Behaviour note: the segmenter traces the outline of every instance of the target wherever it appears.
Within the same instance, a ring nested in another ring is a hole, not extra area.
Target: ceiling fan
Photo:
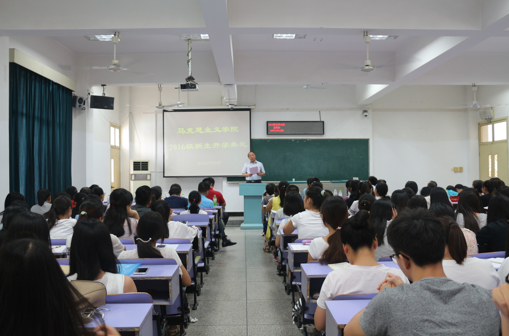
[[[473,97],[473,101],[471,105],[468,106],[468,108],[475,109],[492,109],[496,107],[501,107],[506,106],[509,104],[493,105],[489,105],[491,104],[485,105],[481,105],[478,103],[476,95],[477,91],[477,87],[475,83],[473,83],[472,86]]]
[[[326,87],[314,86],[308,84],[306,85],[305,85],[301,88],[306,89],[327,89]]]
[[[112,40],[114,47],[114,53],[112,63],[107,67],[93,66],[92,69],[99,70],[108,70],[111,72],[117,72],[130,70],[126,68],[121,66],[117,58],[116,51],[117,44],[119,43],[120,39],[120,34],[119,32],[115,32],[112,38]]]
[[[159,96],[159,101],[158,105],[154,106],[140,105],[133,105],[133,106],[142,107],[149,107],[154,108],[154,107],[160,110],[170,110],[175,107],[183,107],[184,105],[185,104],[180,101],[180,96],[181,90],[179,86],[174,89],[178,89],[178,102],[175,103],[169,102],[168,103],[163,105],[161,96],[162,94],[162,84],[158,84]],[[154,112],[142,112],[145,114],[151,114]],[[128,104],[127,106],[131,106],[131,105]]]
[[[363,35],[365,43],[366,43],[367,54],[366,59],[363,66],[359,69],[363,72],[370,72],[374,70],[375,70],[375,66],[373,66],[371,61],[369,57],[369,43],[371,42],[371,38],[369,35],[367,31],[364,31]]]

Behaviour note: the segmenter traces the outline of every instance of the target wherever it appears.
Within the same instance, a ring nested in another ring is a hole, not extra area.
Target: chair
[[[137,292],[139,293],[131,293],[115,294],[111,294],[106,296],[106,303],[112,304],[119,303],[125,304],[126,303],[153,303],[153,300],[150,294],[146,293],[141,293]]]
[[[125,245],[132,245],[135,243],[132,240],[128,239],[119,239],[122,244]]]
[[[187,239],[170,238],[166,238],[165,240],[164,238],[164,244],[191,244],[191,242]]]
[[[51,239],[51,245],[54,246],[62,246],[66,245],[66,239]]]
[[[388,256],[384,257],[382,257],[378,260],[381,261],[392,261],[392,259]]]
[[[333,300],[361,300],[372,299],[378,294],[376,293],[362,293],[358,294],[341,294],[334,297]]]

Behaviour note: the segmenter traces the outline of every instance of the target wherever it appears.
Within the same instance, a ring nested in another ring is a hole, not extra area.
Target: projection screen
[[[244,163],[248,161],[247,156],[250,150],[250,109],[238,110],[179,110],[163,112],[163,125],[164,177],[171,177],[240,176]]]

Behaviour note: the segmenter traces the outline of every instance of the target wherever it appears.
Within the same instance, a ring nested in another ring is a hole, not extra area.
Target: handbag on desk
[[[104,316],[103,312],[94,308],[97,308],[106,305],[106,288],[102,283],[94,281],[80,280],[74,280],[70,282],[74,287],[81,295],[87,301],[80,301],[78,309],[80,314],[83,318],[85,323],[90,323],[93,319],[96,314],[100,314],[103,318]]]

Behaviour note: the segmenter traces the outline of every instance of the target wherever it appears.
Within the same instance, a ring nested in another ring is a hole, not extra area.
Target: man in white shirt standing
[[[242,172],[242,176],[246,178],[246,183],[261,183],[261,177],[266,174],[262,163],[256,160],[256,156],[254,152],[249,152],[248,155],[250,162],[245,163]]]

